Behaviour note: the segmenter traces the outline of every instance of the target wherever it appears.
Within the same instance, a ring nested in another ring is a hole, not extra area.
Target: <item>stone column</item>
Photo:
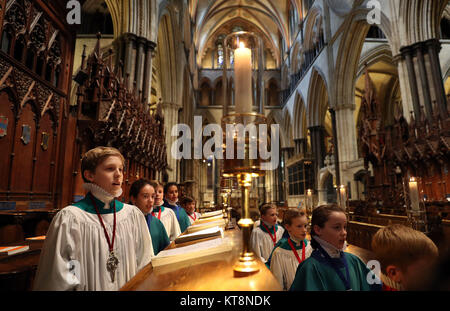
[[[144,38],[141,37],[137,38],[136,61],[136,91],[135,95],[143,94],[143,82],[144,78],[145,60],[146,56],[145,51],[146,41],[148,41]],[[142,97],[141,100],[142,102]]]
[[[286,148],[281,148],[281,153],[283,154],[284,162],[285,164],[283,169],[282,167],[284,178],[284,179],[279,174],[278,178],[281,188],[284,193],[283,194],[285,201],[287,201],[289,196],[289,175],[288,168],[286,164],[289,157],[289,148],[284,147]],[[281,192],[280,195],[281,197]]]
[[[315,158],[316,165],[318,169],[322,168],[324,165],[324,161],[326,153],[325,149],[324,138],[325,128],[322,126],[314,126],[309,128],[311,136],[311,138],[312,152]]]
[[[144,102],[146,108],[148,108],[148,104],[150,104],[151,97],[152,75],[152,61],[154,56],[154,52],[156,45],[157,44],[151,41],[146,41],[146,46],[145,67],[143,86],[143,104]]]
[[[424,105],[420,105],[425,107],[426,115],[427,119],[432,123],[432,117],[433,111],[431,102],[430,87],[425,66],[424,53],[423,49],[424,45],[420,43],[413,44],[413,46],[417,59],[417,63],[419,72],[420,84],[417,80],[419,86],[423,93],[423,101]]]
[[[340,155],[339,149],[340,143],[339,145],[337,131],[336,117],[336,113],[334,109],[330,108],[329,111],[331,116],[332,124],[332,128],[333,134],[332,132],[333,138],[334,152],[335,164],[334,162],[335,167],[336,181],[338,187],[341,183],[340,172],[339,153]]]
[[[440,42],[436,39],[433,39],[416,43],[410,46],[400,48],[400,55],[396,57],[399,66],[399,77],[402,88],[402,94],[404,110],[404,114],[406,119],[410,110],[406,102],[410,97],[413,105],[415,120],[420,119],[421,115],[421,107],[424,107],[426,117],[431,123],[433,115],[440,114],[443,116],[447,116],[447,103],[442,79],[442,75],[439,58]],[[400,69],[407,69],[401,71]]]
[[[407,75],[399,75],[399,79],[405,79],[409,87],[402,91],[406,91],[411,93],[412,107],[414,111],[414,117],[416,120],[419,119],[421,114],[420,109],[418,86],[416,82],[416,74],[414,69],[413,56],[412,54],[413,52],[411,47],[405,47],[401,49],[400,48],[401,56],[399,63],[404,62],[404,67],[406,67],[406,71]],[[409,111],[407,109],[410,107],[404,107],[404,114],[407,116]],[[402,97],[404,98],[404,103],[407,97]]]
[[[442,116],[446,116],[448,112],[447,105],[445,90],[442,78],[442,72],[439,59],[439,52],[441,48],[441,44],[439,40],[435,39],[425,41],[425,46],[426,46],[430,63],[431,75],[433,79],[434,88],[432,89],[434,90],[439,111]]]
[[[123,35],[123,40],[125,47],[124,73],[124,77],[128,77],[128,82],[127,87],[130,91],[132,89],[134,80],[135,72],[135,53],[136,55],[134,48],[136,35],[130,33],[126,33],[124,34]]]
[[[166,134],[166,139],[168,163],[168,167],[167,172],[169,176],[169,181],[178,181],[177,170],[177,160],[172,157],[171,150],[172,146],[175,142],[177,138],[171,136],[173,126],[178,125],[178,112],[180,108],[177,104],[172,103],[162,102],[162,107],[164,118],[164,122]]]

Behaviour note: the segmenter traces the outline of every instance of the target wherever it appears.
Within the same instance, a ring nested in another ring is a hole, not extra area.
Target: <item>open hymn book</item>
[[[200,230],[196,232],[185,234],[180,236],[175,239],[175,243],[178,244],[196,240],[210,237],[219,236],[223,237],[223,228],[219,227],[220,226],[216,226],[214,227],[209,228],[201,230]]]
[[[195,222],[190,226],[187,228],[186,232],[187,234],[192,233],[206,229],[219,226],[219,227],[223,227],[227,224],[226,223],[225,219],[221,218],[217,219],[219,220],[216,220],[208,222],[201,222],[199,223]]]
[[[232,246],[229,238],[219,238],[215,239],[197,243],[195,244],[161,251],[157,256],[152,258],[151,263],[153,268],[181,262],[188,261],[193,259],[197,259],[211,255],[224,253],[228,252],[232,250]]]
[[[202,213],[199,218],[201,219],[217,216],[222,216],[223,213],[222,210],[218,210],[210,212]]]

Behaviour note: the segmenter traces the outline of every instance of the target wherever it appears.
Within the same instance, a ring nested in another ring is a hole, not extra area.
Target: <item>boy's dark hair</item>
[[[195,202],[195,198],[194,200],[193,198],[189,196],[185,196],[183,197],[179,200],[179,204],[182,206],[183,206],[190,203]]]
[[[329,219],[331,213],[336,212],[344,213],[345,215],[345,211],[337,205],[335,204],[330,204],[328,205],[323,205],[318,207],[314,209],[312,213],[311,224],[311,244],[312,248],[316,248],[317,246],[317,241],[315,241],[312,237],[317,235],[315,232],[314,228],[315,224],[321,228],[323,228],[325,224]]]
[[[175,182],[167,182],[169,183],[165,184],[164,189],[164,194],[166,194],[171,186],[176,186],[178,191],[178,184]]]
[[[151,182],[145,179],[141,179],[137,180],[131,185],[129,193],[130,198],[133,197],[133,198],[137,198],[138,195],[142,188],[146,186],[146,185],[150,185],[154,187]]]

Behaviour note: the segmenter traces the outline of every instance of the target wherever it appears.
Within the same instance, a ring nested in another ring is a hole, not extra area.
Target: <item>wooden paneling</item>
[[[10,173],[11,165],[11,157],[12,147],[14,139],[15,121],[15,117],[12,108],[14,104],[10,100],[9,96],[10,94],[6,91],[0,91],[0,116],[6,117],[8,123],[6,136],[0,137],[0,150],[3,152],[0,152],[0,176],[3,176],[0,179],[0,191],[7,191]]]
[[[72,172],[73,167],[62,165],[58,159],[61,142],[74,140],[75,132],[65,131],[70,137],[61,137],[62,127],[67,127],[68,108],[67,103],[71,77],[74,30],[67,25],[65,7],[58,4],[34,0],[12,1],[7,8],[4,1],[0,0],[0,18],[2,26],[0,39],[10,38],[9,49],[0,50],[0,115],[8,118],[8,134],[0,139],[1,161],[0,201],[13,201],[18,210],[34,209],[38,206],[49,208],[57,206],[56,200],[60,198],[61,191],[59,188],[64,175],[59,169]],[[29,139],[23,137],[23,125],[29,126]],[[15,53],[15,49],[21,39],[24,46]],[[60,71],[59,79],[54,81],[55,71]],[[43,137],[49,140],[41,146]],[[30,205],[31,201],[35,201],[35,206]],[[9,36],[2,36],[7,32]]]
[[[349,221],[347,231],[347,242],[349,243],[368,250],[371,250],[371,243],[373,235],[380,229],[384,226],[358,222],[353,221]]]
[[[11,180],[11,190],[15,192],[19,192],[27,193],[31,191],[31,185],[34,151],[36,139],[36,116],[35,109],[32,102],[28,102],[22,110],[16,128],[16,138],[14,144],[14,155],[12,163]],[[29,127],[29,137],[24,130]]]
[[[38,130],[36,149],[36,162],[40,164],[35,166],[35,171],[33,181],[33,192],[48,193],[52,193],[51,176],[52,171],[51,166],[54,144],[54,123],[50,114],[46,113],[40,121],[40,126]]]

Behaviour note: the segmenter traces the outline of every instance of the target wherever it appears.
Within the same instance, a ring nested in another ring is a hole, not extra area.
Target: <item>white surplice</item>
[[[269,258],[274,247],[274,243],[272,239],[268,233],[263,231],[260,225],[252,230],[250,241],[250,246],[256,256],[260,257],[265,264]],[[276,239],[275,243],[279,241],[283,237],[284,229],[281,225],[277,225],[278,228],[276,232]],[[269,227],[269,228],[273,236],[273,226]]]
[[[53,219],[46,236],[34,282],[34,290],[68,290],[111,291],[118,290],[127,282],[141,269],[149,263],[154,255],[153,246],[145,218],[141,211],[135,206],[121,203],[116,200],[116,208],[122,204],[123,206],[116,214],[116,231],[114,245],[114,253],[119,261],[115,274],[115,281],[112,282],[111,274],[107,269],[107,261],[109,257],[109,247],[103,228],[98,219],[98,215],[89,208],[85,210],[75,205],[68,206],[57,213]],[[112,202],[107,194],[102,196],[102,188],[90,187],[91,192],[98,199],[105,203],[103,207],[98,205],[98,209],[107,209],[111,208],[107,201]],[[110,239],[112,239],[114,212],[100,213]]]
[[[161,213],[160,221],[162,222],[165,228],[170,240],[171,241],[175,240],[181,233],[181,231],[179,223],[175,213],[172,209],[165,207],[160,207],[164,209]],[[158,214],[158,212],[154,212],[156,217]]]
[[[299,264],[298,260],[293,251],[288,244],[287,240],[284,240],[283,245],[281,245],[274,250],[273,249],[272,257],[270,263],[270,269],[273,274],[283,288],[283,290],[289,290],[295,277],[296,272]],[[312,254],[312,248],[308,240],[305,247],[305,261]],[[294,247],[298,248],[301,242],[291,237]],[[302,248],[296,250],[301,261],[302,259]]]

